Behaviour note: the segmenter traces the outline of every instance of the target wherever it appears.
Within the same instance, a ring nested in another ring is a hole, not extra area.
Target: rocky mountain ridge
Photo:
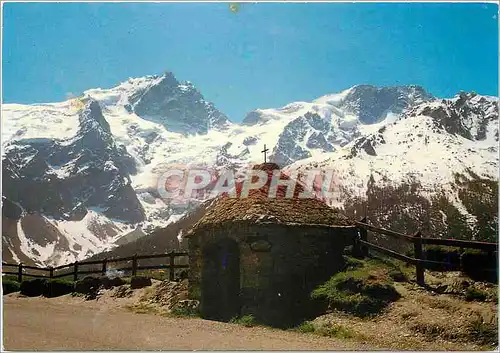
[[[456,212],[465,220],[460,225],[469,238],[478,234],[478,224],[495,224],[497,215],[481,221],[469,205],[460,196],[458,177],[479,187],[490,188],[489,182],[495,183],[498,166],[498,100],[491,97],[462,93],[451,99],[436,99],[419,86],[377,87],[360,84],[340,93],[327,95],[310,102],[295,102],[278,109],[259,109],[248,114],[241,124],[233,123],[211,103],[207,102],[193,84],[178,82],[171,73],[160,75],[131,79],[111,89],[90,89],[78,98],[58,103],[30,105],[7,104],[2,106],[3,119],[2,123],[3,219],[3,257],[7,259],[49,264],[71,262],[134,240],[175,222],[199,206],[201,200],[191,200],[185,204],[177,205],[160,197],[158,190],[159,176],[172,165],[188,168],[196,165],[220,170],[227,168],[244,169],[263,160],[261,152],[264,143],[271,151],[270,159],[286,169],[335,168],[341,182],[342,197],[329,203],[356,217],[366,210],[366,203],[373,203],[373,195],[389,190],[401,194],[406,185],[420,185],[417,195],[420,213],[436,212],[442,219],[431,222],[441,236],[451,235],[451,213]],[[405,230],[418,225],[389,216],[391,209],[372,214],[386,226]],[[441,206],[431,206],[433,197],[441,200]]]

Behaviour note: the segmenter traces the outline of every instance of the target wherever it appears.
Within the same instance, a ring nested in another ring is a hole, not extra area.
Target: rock
[[[342,108],[349,112],[359,116],[359,120],[365,124],[373,124],[381,121],[387,116],[387,112],[400,113],[405,109],[421,102],[429,101],[433,99],[432,95],[426,92],[422,87],[413,85],[407,86],[384,87],[380,88],[370,85],[357,85],[351,89],[347,95],[340,104]],[[406,99],[401,99],[401,97],[409,97]]]
[[[440,285],[436,287],[435,292],[439,294],[447,293],[446,292],[448,288],[448,285]]]
[[[119,286],[121,287],[117,287],[115,291],[111,296],[117,298],[123,298],[132,296],[133,292],[131,289],[126,286]]]
[[[186,309],[190,311],[191,312],[196,311],[200,308],[199,307],[200,302],[197,300],[185,299],[187,300],[181,300],[177,303],[175,307],[179,309]]]
[[[202,133],[206,133],[209,128],[222,128],[229,122],[228,118],[211,103],[205,100],[202,94],[190,83],[180,83],[171,72],[164,73],[164,75],[157,77],[157,81],[146,89],[135,93],[129,96],[129,101],[133,110],[137,115],[146,120],[151,120],[156,123],[160,123],[167,127],[171,131],[185,134]]]
[[[255,145],[257,142],[257,138],[253,136],[248,136],[250,137],[246,137],[243,141],[243,145],[247,146],[251,145]]]
[[[130,288],[135,289],[143,288],[152,285],[151,279],[146,277],[140,276],[135,276],[131,278]]]

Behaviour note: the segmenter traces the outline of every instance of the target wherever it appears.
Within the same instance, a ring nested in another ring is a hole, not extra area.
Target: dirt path
[[[4,319],[4,347],[8,350],[181,350],[339,350],[374,349],[354,341],[334,339],[307,334],[257,327],[247,328],[242,326],[198,319],[171,318],[148,314],[138,314],[96,303],[83,302],[71,297],[47,299],[42,297],[32,298],[23,298],[10,295],[3,297]]]

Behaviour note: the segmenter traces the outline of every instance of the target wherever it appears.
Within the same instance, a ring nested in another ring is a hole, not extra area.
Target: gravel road
[[[33,298],[22,298],[11,295],[3,296],[4,334],[4,348],[8,350],[162,350],[339,350],[368,349],[357,342],[347,341],[294,332],[258,327],[249,328],[237,325],[199,319],[172,318],[149,314],[139,314],[130,312],[125,309],[101,305],[97,302],[89,303],[68,296],[50,299],[41,297]]]

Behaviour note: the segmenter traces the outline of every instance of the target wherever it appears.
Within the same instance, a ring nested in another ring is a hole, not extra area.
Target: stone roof
[[[251,189],[247,198],[240,198],[242,183],[236,183],[236,191],[237,197],[231,197],[223,194],[211,202],[202,218],[194,225],[190,233],[198,228],[227,222],[246,221],[251,223],[266,222],[273,222],[281,224],[302,224],[334,226],[353,226],[354,222],[330,207],[324,202],[317,198],[299,198],[298,196],[304,189],[301,183],[297,183],[293,198],[285,198],[286,186],[278,186],[275,198],[268,198],[268,192],[273,173],[279,166],[273,163],[267,163],[254,166],[254,168],[266,171],[268,175],[267,183],[259,189]],[[290,178],[281,172],[281,180]]]

